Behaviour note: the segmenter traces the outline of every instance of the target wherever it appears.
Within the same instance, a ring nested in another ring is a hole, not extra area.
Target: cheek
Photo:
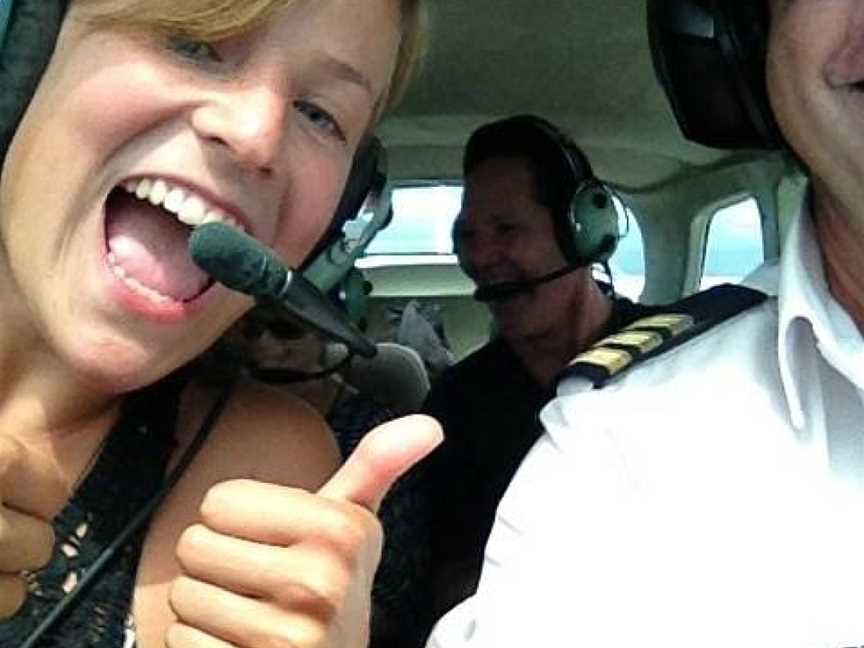
[[[58,221],[73,201],[70,197],[79,194],[75,190],[84,174],[76,167],[68,168],[76,153],[77,146],[69,144],[61,122],[49,111],[42,110],[37,102],[33,102],[15,134],[3,163],[0,179],[0,212],[4,241],[13,236],[18,242],[30,239],[33,243],[46,233],[38,231],[42,225]]]
[[[553,232],[549,231],[537,236],[532,237],[530,241],[525,242],[517,248],[522,264],[526,267],[544,271],[556,270],[566,263],[565,257],[556,240]]]
[[[273,246],[290,265],[298,265],[306,258],[331,223],[345,184],[348,168],[347,163],[335,163],[331,160],[321,161],[316,164],[308,163],[294,176],[281,210],[282,214]]]
[[[101,160],[107,159],[117,150],[136,140],[139,136],[156,127],[178,117],[183,107],[183,86],[170,75],[158,74],[154,66],[126,57],[121,65],[105,67],[79,81],[76,87],[64,94],[65,113],[71,115],[69,129],[78,139],[81,147],[89,150]]]

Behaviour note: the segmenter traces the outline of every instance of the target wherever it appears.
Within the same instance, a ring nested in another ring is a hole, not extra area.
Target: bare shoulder
[[[323,418],[307,403],[284,389],[252,381],[243,381],[234,389],[201,454],[198,469],[211,474],[218,481],[235,478],[245,478],[289,485],[314,490],[321,486],[337,467],[339,462],[338,448],[330,430]],[[202,421],[219,396],[216,390],[204,385],[192,384],[184,397],[178,432],[181,445],[186,445],[196,432]]]

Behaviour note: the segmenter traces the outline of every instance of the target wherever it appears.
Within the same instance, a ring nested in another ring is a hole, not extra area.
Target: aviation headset
[[[565,191],[568,196],[563,209],[553,209],[553,226],[557,243],[568,265],[577,267],[606,262],[614,251],[620,238],[618,213],[614,204],[612,191],[595,176],[586,156],[569,137],[545,119],[532,115],[518,115],[482,126],[473,132],[465,148],[464,167],[466,176],[481,161],[495,157],[525,157],[531,162],[535,174],[541,172],[537,167],[541,157],[561,162],[568,187]]]
[[[765,85],[765,60],[769,18],[767,0],[648,0],[647,12],[650,46],[657,76],[669,99],[674,113],[685,137],[700,144],[718,148],[778,149],[786,146],[772,114]]]
[[[3,159],[17,127],[50,58],[69,0],[0,0],[0,164]],[[370,193],[383,194],[386,181],[386,161],[383,147],[377,138],[371,136],[358,148],[346,186],[333,218],[324,234],[300,268],[309,272],[322,290],[327,291],[343,277],[377,232],[389,223],[388,212],[378,213],[366,223],[362,232],[348,240],[343,237],[343,228],[347,221],[356,217]]]

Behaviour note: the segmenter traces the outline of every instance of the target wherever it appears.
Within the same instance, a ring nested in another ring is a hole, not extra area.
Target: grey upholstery
[[[406,346],[390,342],[380,342],[375,345],[378,351],[375,357],[368,359],[355,356],[341,372],[343,379],[351,386],[390,408],[399,415],[417,412],[422,404],[430,388],[430,380],[426,369],[417,351]],[[345,355],[345,348],[338,345],[328,345],[326,352],[326,365],[337,362]]]

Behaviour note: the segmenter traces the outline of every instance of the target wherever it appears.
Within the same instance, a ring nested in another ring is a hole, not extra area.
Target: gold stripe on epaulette
[[[582,363],[598,366],[608,371],[610,376],[615,374],[632,362],[633,356],[625,350],[603,347],[594,347],[575,357],[570,363],[571,366]]]
[[[659,332],[648,330],[625,330],[619,333],[615,334],[603,339],[598,346],[611,345],[618,345],[637,349],[641,354],[645,354],[663,344],[663,337]]]
[[[636,321],[625,327],[624,330],[639,329],[648,329],[650,328],[666,330],[670,336],[675,336],[690,328],[694,325],[694,318],[686,314],[673,314],[669,313],[650,316]]]

